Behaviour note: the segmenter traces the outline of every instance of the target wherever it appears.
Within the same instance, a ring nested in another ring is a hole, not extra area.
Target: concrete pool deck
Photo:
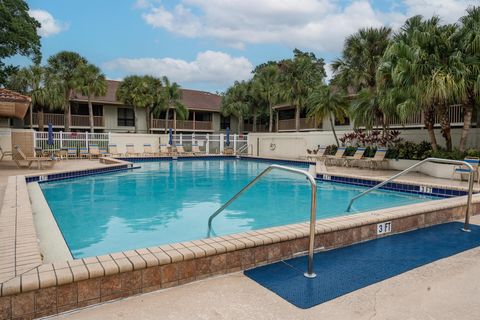
[[[356,291],[325,303],[305,310],[297,308],[248,278],[241,273],[236,273],[192,283],[182,286],[133,297],[53,317],[50,319],[102,319],[106,320],[129,319],[158,319],[159,315],[164,319],[293,319],[392,319],[426,319],[447,320],[454,319],[475,320],[480,318],[480,306],[477,301],[480,288],[480,247],[440,260]],[[471,221],[480,226],[480,216],[474,216]]]

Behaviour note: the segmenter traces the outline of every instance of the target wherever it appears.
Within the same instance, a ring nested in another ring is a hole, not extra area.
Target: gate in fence
[[[83,147],[87,147],[92,144],[97,144],[99,147],[103,147],[107,148],[110,140],[110,133],[100,133],[78,132],[53,132],[53,144],[49,144],[48,137],[48,132],[35,132],[35,140],[34,144],[36,148],[40,148],[44,150],[59,150],[63,148],[74,147],[79,148]]]
[[[249,149],[245,147],[248,143],[248,137],[244,135],[231,134],[229,138],[229,143],[227,146],[227,136],[224,134],[173,134],[173,140],[174,144],[183,145],[186,150],[191,150],[191,145],[198,145],[201,150],[208,154],[219,154],[223,153],[226,148],[231,148],[237,153],[247,153]]]

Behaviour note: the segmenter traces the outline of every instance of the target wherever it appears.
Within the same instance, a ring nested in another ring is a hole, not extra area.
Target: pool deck
[[[444,320],[457,319],[474,320],[479,319],[480,305],[477,298],[480,286],[480,247],[440,260],[356,291],[325,303],[305,310],[297,308],[251,280],[239,272],[192,283],[182,286],[133,297],[57,316],[51,319],[145,319],[158,319],[159,314],[164,319],[310,319],[400,319],[427,319]],[[480,226],[480,216],[474,216],[471,222]]]

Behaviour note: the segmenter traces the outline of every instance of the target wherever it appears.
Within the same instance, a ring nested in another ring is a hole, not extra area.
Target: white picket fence
[[[197,145],[207,154],[219,154],[224,152],[225,148],[232,148],[237,153],[238,150],[242,151],[242,153],[246,153],[248,149],[244,147],[248,144],[248,137],[245,135],[231,134],[229,138],[230,138],[229,144],[227,147],[227,137],[224,133],[218,134],[194,134],[177,134],[173,135],[173,140],[174,144],[178,144],[183,145],[186,150],[191,150],[191,145]]]
[[[83,147],[87,147],[92,144],[96,144],[100,147],[107,147],[109,143],[110,139],[110,133],[99,133],[77,132],[53,132],[53,144],[48,144],[48,132],[35,132],[34,139],[35,139],[34,144],[36,148],[40,148],[43,150],[59,150],[63,148],[74,147],[79,148]]]

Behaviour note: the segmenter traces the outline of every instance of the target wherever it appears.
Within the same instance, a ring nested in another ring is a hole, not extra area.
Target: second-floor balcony
[[[65,126],[65,118],[64,114],[43,113],[43,124],[46,128],[50,122],[53,126],[53,127],[62,128]],[[89,116],[85,115],[71,115],[71,128],[90,128],[90,123]],[[105,125],[103,116],[94,116],[93,119],[95,128],[103,128]],[[39,114],[34,112],[32,116],[33,120],[33,126],[38,128],[39,122]],[[29,117],[28,114],[25,118],[27,126],[29,124]]]
[[[309,131],[318,130],[322,128],[322,124],[317,124],[312,118],[312,120],[304,118],[300,118],[300,123],[299,130],[302,131]],[[278,130],[279,132],[284,131],[295,131],[296,129],[296,124],[295,119],[288,119],[286,120],[278,120]]]
[[[170,128],[175,129],[182,131],[213,131],[213,121],[204,121],[182,120],[176,120],[176,125],[173,120],[168,120],[168,124],[165,119],[152,119],[151,126],[151,130],[154,131],[169,129]]]

